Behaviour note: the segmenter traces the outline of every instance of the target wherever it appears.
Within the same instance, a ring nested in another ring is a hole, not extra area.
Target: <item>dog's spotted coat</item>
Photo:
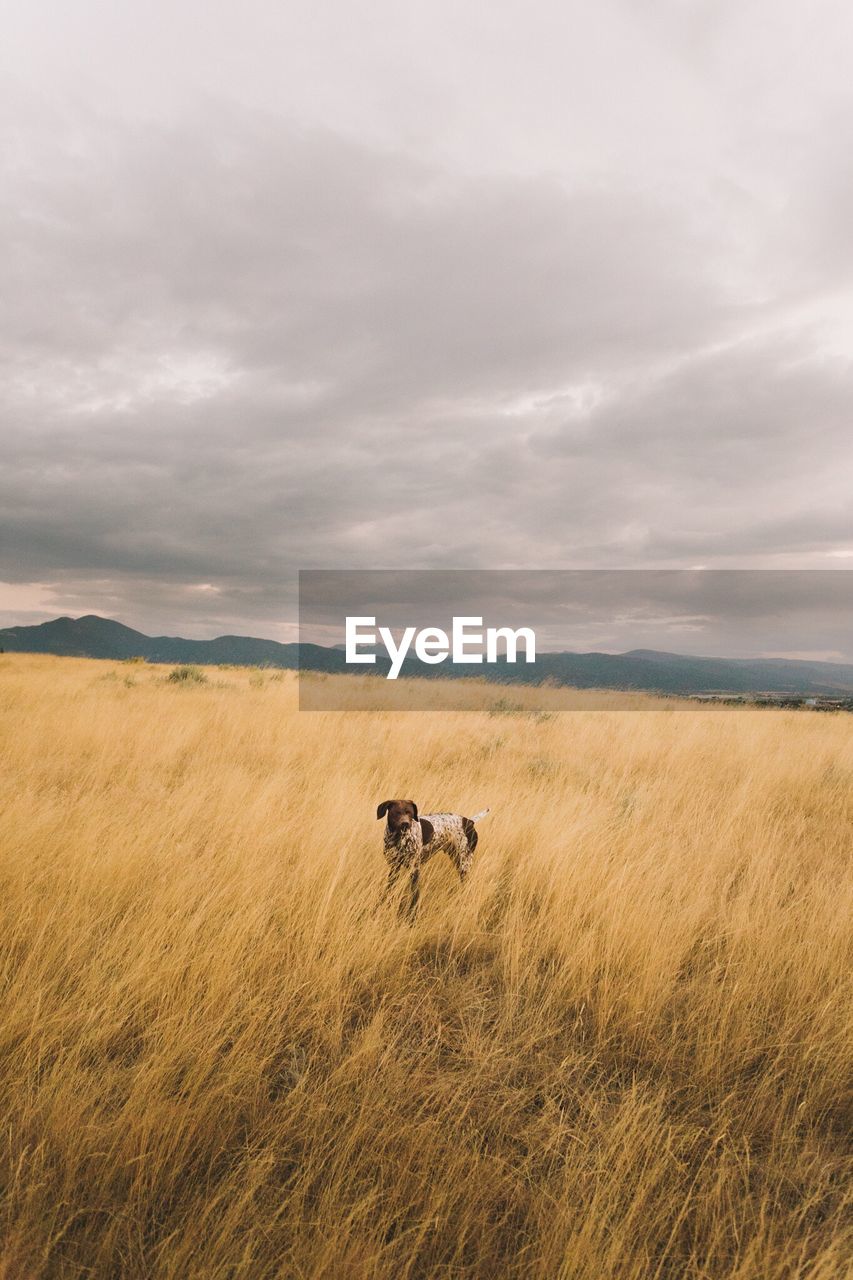
[[[384,853],[389,865],[388,890],[392,890],[401,873],[405,871],[410,874],[411,890],[409,913],[413,916],[416,911],[419,898],[419,870],[435,853],[444,852],[450,857],[463,883],[469,871],[478,839],[474,821],[486,815],[487,809],[471,818],[451,813],[433,813],[419,816],[417,806],[413,801],[389,800],[382,803],[377,810],[377,820],[387,816],[384,838]]]

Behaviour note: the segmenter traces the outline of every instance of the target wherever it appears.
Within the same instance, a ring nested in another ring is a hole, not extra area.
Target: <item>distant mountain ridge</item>
[[[535,663],[512,665],[503,660],[488,669],[444,663],[429,667],[410,656],[403,665],[401,675],[428,678],[470,677],[481,674],[491,681],[509,684],[535,684],[545,680],[578,688],[621,689],[679,694],[726,692],[743,694],[764,692],[821,697],[853,694],[853,665],[801,660],[708,658],[639,649],[620,654],[590,653],[540,653]],[[163,636],[151,637],[111,619],[88,615],[78,618],[62,617],[37,625],[0,629],[0,648],[13,651],[120,660],[137,656],[156,663],[190,663],[202,665],[267,665],[281,668],[350,673],[342,648],[280,642],[244,636],[221,636],[209,641]],[[384,674],[388,668],[388,659],[378,658],[375,666],[360,668],[359,674]]]
[[[291,669],[299,667],[300,650],[305,650],[304,657],[314,656],[319,665],[322,655],[329,654],[328,663],[311,669],[344,670],[344,653],[335,653],[320,646],[285,643],[243,636],[221,636],[211,640],[197,640],[166,636],[150,637],[117,621],[93,615],[86,615],[79,618],[62,617],[37,625],[0,629],[0,646],[8,651],[33,652],[117,660],[138,656],[155,663],[192,663],[204,665],[269,665]]]

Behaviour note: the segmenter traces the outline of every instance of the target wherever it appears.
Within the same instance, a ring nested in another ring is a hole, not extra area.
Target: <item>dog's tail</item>
[[[490,813],[490,808],[487,808],[474,815],[471,819],[472,822],[476,822],[476,821]]]

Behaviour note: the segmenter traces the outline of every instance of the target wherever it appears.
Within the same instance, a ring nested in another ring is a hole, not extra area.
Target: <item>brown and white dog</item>
[[[469,871],[478,839],[474,822],[488,814],[489,808],[471,818],[451,813],[432,813],[420,816],[416,804],[409,800],[385,800],[377,808],[377,820],[387,816],[384,838],[384,853],[389,866],[387,892],[391,892],[403,870],[409,873],[411,893],[407,914],[413,919],[418,907],[420,869],[435,853],[444,852],[448,854],[463,883]]]

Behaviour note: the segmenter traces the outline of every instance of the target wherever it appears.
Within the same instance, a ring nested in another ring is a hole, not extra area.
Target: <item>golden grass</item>
[[[295,678],[212,670],[207,685],[169,685],[163,668],[16,655],[0,658],[0,838],[3,914],[1,1276],[18,1277],[394,1277],[733,1278],[844,1277],[850,1267],[848,1129],[853,719],[839,715],[703,706],[543,715],[552,692],[520,695],[521,712],[297,713]],[[428,865],[415,927],[376,903],[385,874],[375,804],[394,793],[467,813],[490,805],[470,882],[461,892],[444,858]]]

